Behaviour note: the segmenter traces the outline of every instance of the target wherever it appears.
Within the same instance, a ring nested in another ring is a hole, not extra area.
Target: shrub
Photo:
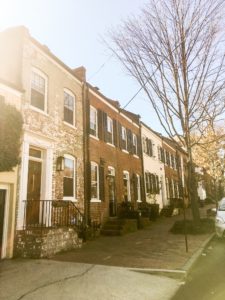
[[[195,235],[196,234],[202,234],[209,233],[214,231],[214,219],[204,218],[200,220],[200,226],[196,227],[193,221],[194,220],[186,220],[186,233]],[[177,220],[169,231],[175,234],[184,234],[185,232],[185,225],[184,220],[179,220],[178,222]]]
[[[20,148],[20,140],[22,132],[22,126],[23,122],[21,113],[14,107],[5,103],[2,99],[0,102],[1,111],[0,116],[0,172],[7,171],[11,171],[13,167],[14,167],[20,162],[19,158]]]

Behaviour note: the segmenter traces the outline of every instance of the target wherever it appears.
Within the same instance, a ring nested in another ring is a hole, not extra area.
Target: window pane
[[[69,177],[73,178],[74,176],[74,161],[71,159],[65,158],[65,161],[64,174],[65,177]]]
[[[29,151],[29,156],[37,158],[41,158],[41,150],[30,148]]]
[[[74,123],[74,97],[71,95],[65,92],[64,93],[64,121],[65,121],[73,125]]]
[[[38,74],[34,72],[32,72],[31,85],[31,104],[36,107],[42,110],[46,109],[45,108],[45,79]]]
[[[93,164],[91,164],[91,198],[94,199],[98,199],[98,166]]]
[[[97,136],[97,111],[95,109],[91,108],[90,111],[90,133],[95,136]]]
[[[73,178],[64,177],[63,182],[64,180],[63,185],[63,195],[66,197],[73,197],[74,195],[74,189]]]

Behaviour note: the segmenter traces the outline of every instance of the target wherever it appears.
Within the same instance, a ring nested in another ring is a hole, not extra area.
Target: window
[[[111,144],[113,144],[113,122],[111,118],[107,116],[107,142]]]
[[[69,155],[65,155],[64,158],[64,168],[63,187],[63,199],[66,200],[70,200],[75,199],[76,195],[75,194],[75,158]]]
[[[133,154],[135,154],[136,156],[137,152],[137,137],[134,133],[133,136]]]
[[[127,150],[127,135],[126,128],[122,126],[122,130],[121,128],[122,132],[122,149]]]
[[[91,199],[94,200],[98,200],[99,198],[99,168],[97,164],[93,162],[91,162]]]
[[[123,195],[124,201],[131,201],[130,192],[130,185],[129,172],[125,171],[123,173]]]
[[[137,178],[137,201],[140,202],[141,202],[141,188],[140,175],[137,174],[136,176]]]
[[[37,70],[33,71],[32,70],[31,79],[31,105],[43,111],[46,111],[46,105],[47,93],[46,84],[47,80],[45,75],[44,77],[44,74],[41,74],[41,72]]]
[[[97,127],[97,111],[94,107],[90,107],[90,134],[96,137],[98,136]]]
[[[64,121],[72,125],[75,125],[75,99],[74,95],[69,91],[65,91],[64,89]]]

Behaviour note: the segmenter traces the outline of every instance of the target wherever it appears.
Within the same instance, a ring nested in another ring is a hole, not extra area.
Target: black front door
[[[4,222],[5,201],[6,195],[6,190],[2,189],[0,189],[0,259],[2,255],[3,239]]]

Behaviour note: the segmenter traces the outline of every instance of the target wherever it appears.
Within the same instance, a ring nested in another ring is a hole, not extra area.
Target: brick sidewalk
[[[52,258],[52,260],[78,262],[105,265],[126,267],[135,268],[143,268],[170,269],[181,269],[191,257],[212,234],[194,235],[188,235],[188,246],[189,250],[186,254],[185,242],[184,235],[172,234],[169,231],[175,221],[183,218],[182,214],[171,218],[161,217],[149,227],[142,230],[122,236],[107,237],[101,236],[95,240],[86,242],[82,248],[70,252],[58,254]],[[200,208],[201,217],[206,217],[206,210],[211,206],[207,206],[203,208]],[[186,213],[190,216],[190,210]]]

